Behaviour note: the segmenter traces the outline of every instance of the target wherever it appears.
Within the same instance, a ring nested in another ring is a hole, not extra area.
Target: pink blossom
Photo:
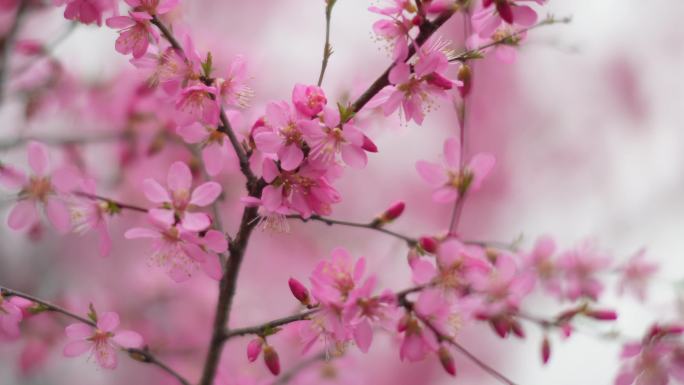
[[[534,24],[537,20],[537,14],[531,7],[524,5],[518,3],[533,2],[542,5],[546,0],[483,0],[482,6],[479,6],[474,12],[472,18],[472,23],[475,31],[484,38],[491,36],[498,27],[504,22],[508,24],[528,27]]]
[[[314,213],[321,215],[328,215],[331,211],[331,205],[340,201],[339,193],[328,183],[325,170],[318,169],[307,163],[303,165],[296,171],[279,170],[277,164],[271,160],[267,159],[263,163],[263,178],[269,184],[263,189],[260,202],[269,212],[282,213],[286,212],[290,209],[307,218]]]
[[[111,28],[119,29],[119,36],[116,41],[115,46],[116,51],[125,55],[132,53],[133,58],[137,59],[143,57],[146,53],[151,41],[155,42],[159,40],[159,34],[149,21],[153,18],[149,14],[142,12],[129,12],[129,16],[115,16],[107,19],[106,24]]]
[[[417,316],[407,314],[399,322],[399,331],[404,333],[403,339],[400,349],[400,359],[414,362],[422,360],[429,354],[435,352],[439,349],[439,344],[433,328],[441,334],[445,336],[451,336],[453,333],[449,325],[450,307],[445,298],[439,290],[433,289],[427,289],[422,291],[414,305],[414,310]],[[429,322],[430,326],[425,325],[423,322]]]
[[[392,85],[384,88],[375,98],[371,106],[382,105],[384,115],[388,116],[401,107],[405,118],[407,122],[413,120],[418,124],[422,124],[427,110],[429,110],[434,96],[445,98],[447,90],[453,88],[454,84],[458,85],[461,82],[448,79],[444,74],[448,67],[449,62],[445,54],[437,48],[437,44],[429,47],[422,47],[418,52],[418,59],[413,66],[403,62],[396,63],[389,74],[389,80]]]
[[[201,184],[193,190],[192,185],[192,175],[187,165],[182,162],[174,162],[169,169],[167,177],[167,189],[163,187],[153,179],[146,179],[143,183],[143,190],[147,198],[154,203],[159,204],[163,207],[149,210],[150,215],[158,221],[170,225],[179,222],[180,226],[189,231],[203,231],[211,225],[211,219],[208,214],[200,212],[191,212],[196,207],[205,207],[211,205],[221,193],[222,189],[221,185],[212,181]]]
[[[234,162],[236,158],[228,137],[223,131],[219,131],[216,127],[208,127],[198,123],[185,126],[178,126],[177,133],[188,143],[198,143],[202,148],[202,160],[208,174],[213,177],[221,173],[226,165]],[[241,121],[239,112],[232,110],[226,113],[228,119],[233,127]]]
[[[544,288],[549,292],[555,295],[560,295],[561,291],[560,273],[561,273],[556,261],[553,257],[556,250],[556,245],[554,240],[549,236],[542,236],[538,238],[532,251],[524,255],[524,262],[527,268],[533,272]]]
[[[654,325],[641,343],[628,343],[623,346],[621,358],[626,361],[621,368],[615,381],[615,385],[668,385],[671,379],[678,383],[684,381],[684,347],[679,338],[681,334],[681,327],[668,328]]]
[[[410,15],[418,10],[414,6],[409,0],[394,0],[388,3],[392,4],[382,8],[373,6],[368,9],[372,12],[390,17],[389,21],[385,19],[376,21],[373,25],[373,31],[378,37],[387,41],[392,49],[392,59],[396,61],[402,61],[406,59],[408,55],[408,51],[409,33],[414,26],[413,19]]]
[[[642,249],[632,256],[630,260],[619,269],[620,275],[620,279],[618,285],[618,290],[620,294],[629,292],[635,295],[640,301],[645,301],[648,285],[658,270],[658,264],[646,261],[646,250]]]
[[[159,85],[168,95],[175,95],[181,88],[186,86],[190,81],[197,78],[200,70],[200,59],[190,54],[190,58],[185,56],[195,51],[190,39],[186,38],[183,51],[178,50],[172,47],[161,49],[159,53],[148,53],[141,57],[132,59],[131,62],[138,68],[150,70],[151,74],[148,81],[151,86],[155,87]]]
[[[53,4],[57,6],[66,5],[64,16],[67,20],[79,21],[84,24],[91,24],[95,22],[99,27],[102,23],[102,18],[103,12],[107,11],[114,10],[113,3],[108,0],[53,0]]]
[[[107,219],[107,215],[112,213],[112,208],[109,203],[81,196],[76,196],[69,202],[69,208],[74,232],[80,234],[84,234],[92,230],[96,231],[100,237],[99,251],[102,256],[106,256],[110,253],[112,243],[108,228]],[[88,179],[81,182],[82,191],[88,194],[96,194],[95,182],[91,179]]]
[[[277,155],[280,165],[284,170],[291,171],[299,167],[304,159],[304,153],[302,149],[305,143],[304,132],[315,132],[318,128],[317,123],[308,119],[299,118],[294,112],[289,104],[283,101],[269,103],[266,108],[266,124],[268,128],[259,132],[254,135],[254,139],[257,149],[266,154],[273,155]]]
[[[56,170],[50,175],[48,171],[50,167],[47,147],[39,142],[30,141],[27,148],[29,165],[34,174],[29,179],[22,173],[6,166],[2,167],[0,182],[11,188],[21,187],[18,197],[18,201],[11,210],[8,219],[8,226],[14,230],[23,230],[38,221],[38,213],[37,206],[43,207],[49,221],[60,233],[67,233],[71,228],[69,211],[62,198],[65,194],[71,192],[78,181],[78,178],[73,170],[67,167],[63,167]]]
[[[445,141],[443,150],[444,156],[444,161],[442,165],[425,161],[417,161],[416,168],[421,177],[429,184],[436,188],[432,196],[433,201],[440,203],[450,203],[455,201],[458,197],[466,192],[475,192],[480,188],[481,184],[493,167],[495,163],[495,159],[493,155],[485,153],[476,154],[467,165],[461,168],[460,155],[460,147],[458,138],[450,138]]]
[[[103,369],[115,369],[117,365],[117,361],[116,349],[141,348],[143,344],[143,339],[138,333],[126,330],[115,332],[119,324],[119,317],[117,313],[111,312],[103,313],[97,320],[96,327],[82,323],[71,324],[65,330],[66,334],[70,341],[63,349],[63,353],[65,357],[76,357],[90,351],[91,356],[94,355],[97,362]]]
[[[324,260],[318,263],[310,278],[312,286],[312,296],[319,302],[327,305],[336,304],[342,306],[361,279],[365,270],[365,258],[360,258],[355,262],[347,250],[340,248],[336,248],[332,251],[330,260]]]
[[[325,107],[323,115],[323,121],[324,125],[322,128],[306,125],[307,141],[311,147],[310,158],[314,161],[318,161],[326,165],[335,162],[338,154],[347,165],[354,168],[362,168],[366,166],[367,162],[367,156],[364,147],[364,135],[359,128],[350,123],[341,124],[340,115],[338,108],[329,107]]]
[[[153,228],[137,228],[129,229],[124,235],[127,239],[148,238],[153,239],[152,248],[153,252],[149,258],[150,263],[164,269],[175,282],[183,282],[189,279],[194,271],[200,268],[212,279],[219,280],[222,274],[220,262],[216,254],[227,250],[227,241],[223,234],[215,230],[210,230],[202,237],[184,230],[174,225],[152,221]]]
[[[558,266],[563,270],[562,284],[563,296],[573,301],[581,297],[586,297],[593,300],[597,300],[604,287],[597,275],[605,270],[609,267],[611,262],[609,257],[596,251],[591,243],[586,242],[577,247],[565,252],[559,257]]]
[[[229,64],[226,76],[217,80],[219,94],[223,103],[235,107],[246,108],[254,92],[246,83],[249,79],[246,61],[243,56],[239,55]]]
[[[221,109],[216,99],[217,95],[217,89],[212,86],[207,86],[203,84],[195,84],[182,90],[180,95],[177,100],[176,105],[176,109],[181,111],[177,121],[179,125],[187,125],[198,122],[212,126],[218,125],[220,113]]]
[[[23,317],[21,309],[14,303],[6,298],[0,292],[0,336],[5,336],[12,339],[20,336],[19,323],[22,321]]]
[[[414,283],[420,285],[432,283],[448,291],[454,291],[458,294],[467,287],[466,274],[470,269],[479,268],[484,268],[488,263],[482,259],[483,250],[476,246],[471,247],[464,244],[458,240],[453,238],[445,241],[437,247],[436,256],[436,264],[424,258],[411,258],[409,261],[412,271],[412,276]]]
[[[323,90],[320,87],[311,85],[296,84],[292,92],[292,102],[297,111],[304,116],[310,118],[321,112],[328,102]]]
[[[372,324],[378,324],[387,330],[391,330],[392,324],[396,323],[396,296],[389,290],[385,290],[381,295],[377,296],[373,295],[377,280],[375,276],[371,276],[359,287],[351,291],[344,307],[343,312],[343,320],[344,324],[351,328],[354,340],[359,349],[363,352],[368,352],[373,339],[373,335]]]

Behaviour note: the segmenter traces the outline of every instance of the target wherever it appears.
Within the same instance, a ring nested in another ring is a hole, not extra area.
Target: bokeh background
[[[462,228],[465,238],[511,241],[521,236],[526,247],[540,234],[552,234],[564,248],[590,238],[621,262],[643,247],[662,268],[646,303],[609,294],[604,303],[618,307],[621,316],[614,328],[591,325],[567,341],[553,339],[553,357],[544,368],[539,359],[540,333],[529,324],[527,340],[500,340],[484,326],[465,327],[460,336],[464,345],[521,384],[611,384],[616,373],[621,339],[640,336],[654,320],[682,320],[679,304],[684,252],[684,154],[684,30],[681,26],[684,4],[677,0],[553,0],[540,12],[573,17],[572,24],[546,27],[531,32],[513,66],[489,58],[475,63],[475,89],[470,108],[468,152],[487,151],[497,155],[497,167],[480,194],[467,201]],[[199,376],[213,314],[216,286],[200,274],[186,284],[176,284],[146,263],[147,243],[122,240],[124,230],[143,221],[136,213],[113,219],[114,254],[105,260],[96,255],[95,235],[58,237],[47,227],[38,240],[0,227],[0,284],[59,301],[83,312],[91,301],[103,310],[115,309],[122,314],[125,327],[135,328],[177,368],[193,380]],[[302,0],[210,1],[184,1],[181,13],[201,51],[210,49],[223,65],[237,53],[247,56],[255,97],[239,128],[246,130],[270,99],[288,99],[294,83],[315,83],[323,44],[323,1]],[[296,306],[285,284],[291,275],[305,282],[314,264],[335,246],[345,246],[356,256],[364,255],[384,286],[399,290],[409,283],[405,244],[384,235],[361,230],[292,222],[289,234],[258,232],[250,245],[235,302],[232,325],[249,325],[292,312]],[[407,212],[391,228],[414,235],[441,232],[449,221],[449,210],[430,201],[430,192],[413,169],[419,159],[436,160],[443,140],[458,133],[453,105],[447,100],[419,127],[393,119],[369,119],[363,124],[380,149],[363,171],[348,170],[337,185],[345,200],[333,211],[334,218],[365,221],[399,198],[407,202]],[[122,112],[111,106],[125,103],[143,77],[112,47],[117,34],[108,28],[79,26],[53,51],[71,77],[93,89],[88,96],[74,92],[72,99],[27,122],[23,98],[12,97],[12,84],[29,80],[10,77],[10,90],[0,109],[0,142],[7,143],[18,137],[59,137],[120,130]],[[62,323],[57,316],[40,315],[20,342],[0,342],[0,383],[12,385],[174,383],[153,369],[121,357],[120,369],[110,374],[83,359],[62,359]],[[369,1],[339,0],[334,10],[332,28],[333,54],[323,86],[331,102],[359,94],[390,62],[386,49],[373,38],[371,27],[377,16],[367,11]],[[456,358],[461,375],[455,380],[445,376],[435,359],[421,364],[400,364],[394,340],[378,338],[367,357],[353,350],[336,364],[340,378],[360,384],[496,384],[461,356]],[[102,194],[145,205],[138,183],[148,176],[163,178],[170,160],[178,157],[172,146],[129,165],[122,174],[117,162],[119,147],[111,144],[92,144],[68,151],[53,148],[54,162],[71,158],[75,150],[99,180]],[[222,368],[226,385],[233,384],[236,375],[269,379],[261,362],[248,366],[244,356],[245,338],[228,343]],[[57,8],[32,17],[19,35],[49,41],[69,27]],[[237,226],[242,179],[235,169],[220,178],[226,188],[223,219],[230,233]],[[282,333],[272,341],[279,348],[284,369],[299,360],[294,335]],[[462,24],[458,16],[440,32],[456,48],[462,47]],[[2,147],[1,161],[25,166],[24,148]],[[543,300],[533,299],[525,304],[531,314],[550,315],[554,308]],[[314,371],[296,380],[301,384],[327,383]],[[89,98],[98,98],[107,111],[95,108]],[[609,331],[619,331],[619,338],[605,338]]]

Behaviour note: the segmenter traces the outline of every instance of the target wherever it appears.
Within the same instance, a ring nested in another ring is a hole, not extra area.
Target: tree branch
[[[91,326],[96,328],[97,324],[91,320],[71,312],[63,308],[28,294],[23,293],[19,291],[0,286],[0,295],[7,297],[18,297],[23,298],[40,305],[47,311],[61,314],[77,321]],[[190,382],[188,381],[178,373],[160,360],[146,347],[142,349],[124,348],[122,350],[127,352],[132,359],[145,363],[148,363],[158,367],[178,380],[183,385],[190,385]]]
[[[326,21],[325,34],[325,39],[323,51],[323,57],[320,71],[317,83],[319,87],[322,85],[323,78],[328,64],[329,58],[332,54],[332,48],[329,42],[330,40],[330,29],[332,10],[337,0],[326,0],[325,17]]]
[[[228,332],[224,335],[224,339],[229,339],[237,336],[241,336],[253,334],[259,335],[271,329],[294,322],[308,319],[312,315],[319,311],[317,309],[313,309],[299,313],[289,316],[273,320],[256,326],[234,329]]]

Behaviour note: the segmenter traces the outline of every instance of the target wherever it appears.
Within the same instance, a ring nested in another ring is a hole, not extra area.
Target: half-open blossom
[[[22,312],[20,308],[8,298],[4,297],[0,292],[0,335],[9,338],[15,338],[19,336],[19,324],[23,318]]]
[[[349,166],[355,168],[362,168],[366,166],[367,162],[366,150],[364,149],[365,137],[361,130],[350,122],[341,124],[339,109],[332,107],[325,107],[323,114],[324,127],[313,126],[308,124],[304,126],[307,139],[311,149],[309,157],[314,161],[318,161],[326,165],[333,163],[339,154],[344,162]]]
[[[458,138],[450,138],[445,141],[443,150],[444,158],[443,166],[438,164],[425,161],[417,161],[416,168],[421,177],[429,184],[436,188],[432,196],[433,201],[440,203],[450,203],[455,201],[458,197],[466,192],[472,192],[476,191],[480,188],[481,184],[493,167],[495,163],[495,159],[493,155],[485,153],[475,154],[468,164],[461,168],[460,159],[460,147]]]
[[[96,361],[103,369],[115,369],[118,361],[116,351],[122,348],[140,348],[143,344],[143,339],[138,333],[126,330],[120,331],[116,331],[119,325],[119,317],[117,313],[112,312],[108,312],[101,315],[97,321],[96,327],[83,323],[77,323],[69,325],[65,330],[66,334],[70,341],[63,349],[64,356],[69,357],[74,357],[79,356],[87,352],[95,356]]]
[[[292,102],[296,110],[304,116],[310,118],[321,112],[328,102],[324,92],[320,87],[311,85],[296,84],[293,89],[292,94]]]
[[[78,176],[68,167],[59,168],[51,174],[48,172],[50,167],[47,147],[39,142],[30,141],[27,148],[29,165],[34,174],[28,178],[19,171],[3,166],[5,176],[0,178],[0,182],[11,188],[21,187],[18,197],[18,201],[11,210],[8,219],[8,226],[15,230],[23,230],[38,221],[38,205],[43,207],[49,221],[59,232],[66,233],[71,229],[70,216],[69,211],[62,198],[67,193],[71,192],[78,182]]]
[[[222,192],[220,184],[212,181],[204,183],[192,190],[192,173],[185,163],[179,161],[172,164],[167,175],[167,184],[168,190],[153,179],[146,179],[143,183],[143,190],[147,198],[154,203],[161,204],[163,208],[151,209],[149,214],[160,222],[172,225],[178,221],[183,228],[190,231],[203,231],[211,225],[211,219],[208,214],[200,212],[190,212],[194,207],[205,207],[212,204]]]
[[[224,252],[227,248],[227,243],[223,234],[214,230],[208,230],[204,237],[200,237],[177,226],[158,222],[152,221],[153,228],[131,228],[124,235],[127,239],[148,238],[152,239],[152,253],[149,258],[150,263],[164,269],[175,282],[182,282],[188,280],[196,270],[200,268],[211,278],[217,280],[221,279],[221,266],[216,254]]]
[[[481,7],[476,8],[472,17],[473,28],[481,37],[490,37],[498,27],[503,23],[518,25],[524,27],[528,27],[534,24],[537,20],[537,14],[530,6],[518,4],[533,2],[542,5],[546,0],[483,0]]]
[[[120,53],[125,55],[131,53],[134,59],[140,58],[146,54],[151,41],[155,42],[159,40],[159,34],[150,22],[153,17],[144,12],[129,12],[129,16],[115,16],[107,19],[106,24],[111,28],[120,29],[118,37],[115,44],[115,49]]]

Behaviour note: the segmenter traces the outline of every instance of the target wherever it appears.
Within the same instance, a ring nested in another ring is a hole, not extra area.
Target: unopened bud
[[[294,278],[290,278],[288,282],[289,287],[294,297],[302,303],[303,305],[308,306],[310,305],[310,298],[308,289],[300,282]]]
[[[550,342],[547,336],[545,336],[542,342],[541,352],[542,356],[542,360],[543,364],[547,364],[550,358],[551,354],[551,349]]]
[[[457,86],[459,92],[461,97],[465,97],[469,95],[472,88],[472,71],[469,65],[463,63],[458,71],[457,78],[461,83],[461,84]]]
[[[362,149],[368,152],[377,153],[378,149],[374,142],[369,138],[365,135],[363,137]]]
[[[415,15],[411,21],[414,26],[418,26],[422,24],[423,23],[423,19],[420,15]]]
[[[498,11],[499,15],[506,23],[511,24],[514,22],[514,17],[513,13],[512,8],[508,1],[504,1],[498,0],[496,3],[497,13]]]
[[[449,90],[453,88],[453,82],[449,79],[436,72],[434,72],[428,75],[426,80],[430,84],[443,90]]]
[[[383,222],[390,222],[398,218],[403,212],[405,208],[405,203],[402,201],[397,201],[390,206],[381,216]]]
[[[280,372],[280,364],[278,355],[276,351],[270,345],[266,345],[263,350],[264,361],[267,367],[273,375],[278,375]]]
[[[524,330],[519,322],[515,321],[511,321],[511,330],[517,337],[522,338],[520,339],[525,338],[525,334]]]
[[[616,312],[611,310],[587,310],[584,314],[588,317],[598,320],[603,321],[612,321],[617,320],[618,316]]]
[[[456,376],[456,370],[455,363],[453,357],[447,348],[443,347],[439,347],[438,355],[443,368],[446,372],[452,376]]]
[[[256,338],[252,340],[248,343],[247,350],[247,357],[249,361],[250,362],[254,362],[259,356],[262,350],[263,343],[263,339],[261,338]]]
[[[438,245],[438,244],[437,240],[433,237],[424,236],[419,239],[419,243],[422,249],[427,252],[433,254],[437,251]]]

